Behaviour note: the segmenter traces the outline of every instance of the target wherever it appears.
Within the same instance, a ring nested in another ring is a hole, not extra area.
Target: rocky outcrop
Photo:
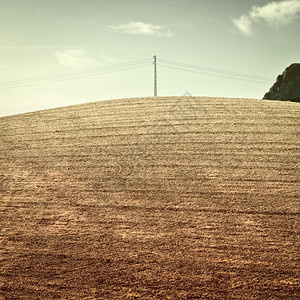
[[[267,93],[264,95],[263,99],[276,100],[284,100],[295,101],[300,102],[300,63],[295,63],[287,67],[283,73],[277,77],[277,80]]]

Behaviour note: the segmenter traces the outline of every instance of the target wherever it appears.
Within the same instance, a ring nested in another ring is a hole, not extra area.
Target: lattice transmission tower
[[[154,67],[154,95],[156,98],[157,94],[157,66],[156,59],[156,55],[153,56],[154,62],[153,61]]]

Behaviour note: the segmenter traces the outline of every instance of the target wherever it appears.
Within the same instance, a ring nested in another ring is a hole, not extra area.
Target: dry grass
[[[1,237],[0,298],[7,299],[300,299],[299,269],[299,141],[300,107],[297,103],[255,100],[184,97],[151,98],[112,100],[1,118],[0,155]]]

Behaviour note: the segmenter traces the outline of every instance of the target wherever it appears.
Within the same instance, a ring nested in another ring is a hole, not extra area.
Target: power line
[[[0,83],[0,90],[25,87],[53,82],[58,82],[92,76],[130,70],[149,66],[152,61],[154,64],[154,95],[157,96],[157,65],[162,67],[200,74],[245,81],[263,84],[273,82],[273,79],[267,77],[248,74],[211,68],[167,60],[159,59],[154,55],[153,59],[145,59],[103,67],[87,69],[78,71],[38,77],[30,78],[21,80],[17,80]]]
[[[70,72],[45,76],[40,77],[28,78],[30,79],[12,81],[1,83],[0,84],[1,85],[9,84],[14,83],[21,83],[29,81],[41,80],[44,79],[68,76],[93,72],[96,72],[108,69],[122,67],[126,67],[126,66],[138,64],[148,62],[151,60],[149,59],[143,59],[145,60],[140,60],[126,63],[118,64],[110,66],[95,68],[88,69],[72,72]]]
[[[47,80],[40,81],[24,84],[15,85],[3,87],[0,87],[0,90],[15,88],[32,86],[41,84],[45,84],[55,82],[60,82],[75,79],[91,76],[95,76],[96,75],[112,73],[117,72],[130,70],[144,67],[149,66],[149,64],[146,64],[142,65],[125,68],[117,69],[118,70],[105,71],[92,74],[77,76],[62,78]]]
[[[159,65],[166,68],[175,69],[183,71],[191,72],[194,73],[208,75],[218,77],[227,78],[236,80],[240,80],[244,81],[257,83],[264,84],[268,84],[272,81],[267,82],[265,81],[261,81],[248,79],[236,77],[229,76],[216,74],[203,72],[195,70],[186,69],[172,66],[164,65]]]
[[[227,78],[236,79],[255,82],[259,82],[263,81],[274,82],[273,78],[268,77],[249,74],[223,70],[219,69],[215,69],[202,66],[195,65],[177,62],[172,61],[168,60],[160,59],[158,61],[163,63],[166,64],[162,66],[173,68],[177,67],[180,70],[188,71],[191,70],[195,70],[202,74],[215,76]],[[211,73],[206,73],[209,72]]]
[[[14,88],[23,87],[51,82],[63,81],[68,80],[80,78],[90,76],[109,73],[129,70],[142,67],[149,66],[152,59],[145,59],[142,60],[125,63],[104,67],[89,69],[73,72],[64,73],[55,75],[31,78],[22,80],[18,80],[0,83],[0,89],[7,89]]]

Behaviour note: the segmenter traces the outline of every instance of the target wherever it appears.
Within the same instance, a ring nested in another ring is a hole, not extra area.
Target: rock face
[[[300,102],[300,63],[295,63],[288,66],[282,74],[278,76],[276,81],[269,91],[264,95],[263,99],[276,100],[287,100]]]

